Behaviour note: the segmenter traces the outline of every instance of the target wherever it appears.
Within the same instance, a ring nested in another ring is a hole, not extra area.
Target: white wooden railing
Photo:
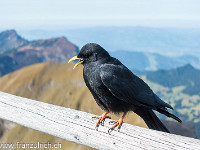
[[[14,122],[23,126],[43,132],[60,138],[97,149],[110,149],[108,150],[117,149],[115,150],[124,149],[124,150],[131,149],[145,149],[149,150],[154,149],[164,149],[168,150],[173,149],[173,150],[178,149],[184,150],[187,149],[200,150],[200,140],[181,136],[172,134],[165,133],[143,128],[124,123],[120,131],[115,130],[108,134],[108,130],[110,126],[108,123],[109,119],[105,121],[105,125],[99,127],[98,132],[95,127],[96,120],[92,119],[93,114],[88,113],[54,105],[13,95],[1,92],[0,93],[0,118]]]

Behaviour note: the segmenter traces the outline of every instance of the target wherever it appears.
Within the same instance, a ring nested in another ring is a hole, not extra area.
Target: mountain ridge
[[[164,56],[157,53],[142,52],[130,51],[121,50],[119,51],[110,52],[110,54],[118,59],[130,69],[132,70],[145,71],[156,71],[162,69],[169,70],[175,68],[180,67],[189,63],[193,66],[197,68],[200,68],[200,59],[197,57],[190,55],[185,55],[177,57]]]
[[[18,46],[18,47],[8,50],[0,55],[0,76],[2,76],[21,68],[30,65],[37,63],[46,62],[66,62],[72,57],[78,54],[79,50],[79,48],[64,37],[60,37],[56,38],[44,39],[40,40],[30,41]],[[16,35],[17,34],[14,30],[10,32],[13,33],[14,31]]]
[[[47,62],[65,62],[71,57],[75,55],[79,52],[79,48],[64,37],[62,35],[61,37],[36,40],[32,41],[27,41],[23,44],[18,46],[17,48],[13,48],[13,47],[9,49],[9,46],[4,53],[0,54],[0,76],[4,75],[22,67],[36,63]],[[123,63],[130,69],[137,72],[137,73],[141,73],[147,71],[163,69],[169,70],[170,69],[182,66],[188,63],[192,64],[195,68],[200,68],[200,58],[192,55],[183,55],[178,57],[174,57],[164,56],[160,54],[156,53],[144,52],[119,50],[119,51],[110,52],[111,55],[119,59]],[[9,34],[14,34],[18,37],[21,37],[14,30],[7,31],[1,32],[1,34],[5,33]],[[134,33],[139,32],[134,30]],[[27,59],[22,58],[27,56]],[[137,28],[140,29],[142,28]]]
[[[186,65],[179,67],[175,69],[167,70],[160,70],[152,72],[152,71],[145,73],[147,79],[151,81],[167,87],[171,88],[179,86],[185,86],[185,87],[182,92],[191,95],[200,95],[200,70],[196,69],[191,65],[190,64],[186,64]]]
[[[30,42],[27,40],[26,40],[19,35],[18,35],[16,31],[12,29],[13,30],[8,30],[1,32],[0,33],[0,54],[1,54],[13,49],[26,44]]]

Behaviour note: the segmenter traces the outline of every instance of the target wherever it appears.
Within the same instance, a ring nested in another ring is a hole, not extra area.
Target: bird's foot
[[[114,123],[114,124],[108,131],[108,133],[111,133],[112,129],[113,131],[115,127],[118,126],[118,132],[119,130],[120,129],[123,122],[124,117],[126,116],[127,112],[125,112],[122,117],[118,120],[114,120],[109,122],[110,123]]]
[[[100,116],[95,116],[91,118],[97,118],[98,120],[96,124],[96,127],[98,127],[100,123],[102,126],[105,119],[106,118],[110,118],[111,120],[111,117],[106,115],[110,112],[106,112],[104,113]],[[96,128],[96,129],[97,129],[98,128]]]
[[[119,130],[123,122],[123,118],[118,119],[120,120],[114,120],[109,122],[110,124],[113,123],[115,124],[108,130],[113,130],[117,125]]]

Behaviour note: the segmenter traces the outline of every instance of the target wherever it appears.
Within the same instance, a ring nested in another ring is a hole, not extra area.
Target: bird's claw
[[[108,130],[109,135],[110,133],[111,135],[111,132],[115,129],[111,128]]]
[[[118,126],[118,131],[119,131],[123,122],[123,120],[121,119],[117,120],[114,120],[109,122],[109,124],[113,124],[114,122],[114,124],[108,131],[109,134],[112,130],[114,130],[115,127]]]
[[[108,132],[110,135],[113,130],[114,130],[115,126],[114,128],[110,128],[108,131]],[[121,124],[120,127],[117,128],[118,133],[119,132],[121,127]]]
[[[98,131],[98,129],[99,125],[95,127],[96,131]]]
[[[104,122],[105,118],[107,118],[111,119],[111,117],[109,116],[95,116],[91,118],[96,119],[100,119],[96,122],[99,124],[100,122],[101,124]]]
[[[103,127],[105,119],[106,118],[110,118],[111,120],[111,117],[110,116],[106,116],[105,112],[104,114],[103,114],[100,116],[95,116],[91,118],[95,119],[99,119],[98,120],[96,124],[96,131],[99,126],[100,123]]]

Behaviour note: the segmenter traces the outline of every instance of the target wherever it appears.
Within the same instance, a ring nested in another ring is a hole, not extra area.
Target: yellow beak
[[[77,63],[75,65],[73,68],[74,70],[79,64],[83,63],[83,60],[79,58],[76,57],[78,56],[75,56],[69,60],[68,63],[74,60],[79,59],[81,60]]]

